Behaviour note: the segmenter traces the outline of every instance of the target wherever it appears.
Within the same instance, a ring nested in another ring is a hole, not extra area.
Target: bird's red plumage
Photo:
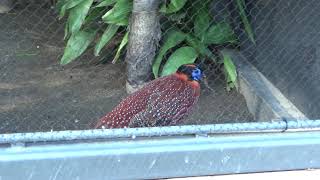
[[[174,125],[184,118],[192,108],[197,101],[200,94],[200,87],[198,82],[185,80],[182,76],[176,73],[165,77],[159,78],[148,83],[142,88],[121,101],[119,105],[114,108],[110,113],[100,119],[94,128],[115,128],[134,127],[159,126]]]

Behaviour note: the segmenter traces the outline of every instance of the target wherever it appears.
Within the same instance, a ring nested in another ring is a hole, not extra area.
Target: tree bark
[[[133,8],[129,30],[129,40],[128,44],[126,57],[127,67],[127,79],[126,88],[128,93],[134,92],[143,86],[149,81],[153,79],[152,70],[152,64],[155,56],[155,52],[159,42],[161,33],[159,21],[158,11],[160,0],[134,0],[133,4]]]

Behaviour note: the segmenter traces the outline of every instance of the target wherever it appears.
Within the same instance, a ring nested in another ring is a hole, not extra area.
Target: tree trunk
[[[159,21],[158,10],[160,0],[134,0],[133,4],[133,8],[131,20],[129,30],[130,31],[126,57],[127,67],[127,82],[126,84],[127,92],[130,93],[134,92],[143,86],[149,81],[153,79],[152,70],[152,64],[155,56],[155,52],[160,38],[160,34],[161,34]]]

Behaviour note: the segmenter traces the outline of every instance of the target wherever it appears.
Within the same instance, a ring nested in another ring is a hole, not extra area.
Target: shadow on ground
[[[113,108],[126,95],[124,86],[125,84],[124,63],[114,65],[109,63],[97,65],[93,62],[97,59],[89,55],[85,55],[75,62],[63,67],[57,63],[63,52],[63,24],[58,21],[52,10],[48,11],[42,8],[29,6],[29,10],[13,12],[0,16],[0,24],[4,24],[0,29],[0,133],[69,130],[87,129],[89,124],[95,121]],[[247,109],[244,98],[235,91],[225,92],[223,81],[213,76],[210,83],[215,92],[203,89],[200,100],[192,115],[183,124],[201,124],[235,122],[251,121],[252,119]]]

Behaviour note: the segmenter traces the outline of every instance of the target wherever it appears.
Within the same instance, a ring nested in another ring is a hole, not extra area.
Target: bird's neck
[[[199,89],[200,87],[200,83],[197,81],[193,80],[189,80],[188,76],[186,74],[180,73],[175,73],[174,76],[175,76],[179,79],[186,82],[190,85],[195,89]]]

